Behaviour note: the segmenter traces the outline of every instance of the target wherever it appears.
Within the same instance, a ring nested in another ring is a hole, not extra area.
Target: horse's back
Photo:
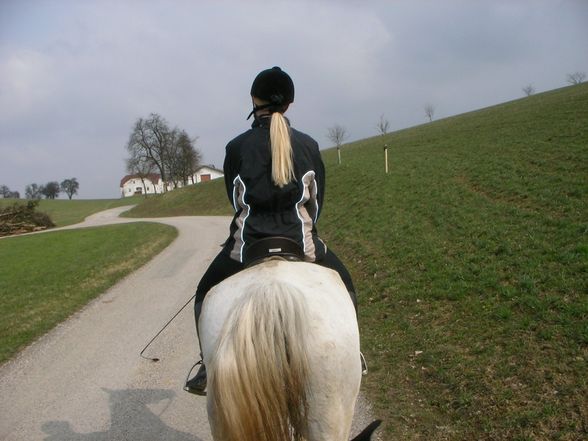
[[[323,348],[322,354],[330,353],[333,345],[340,342],[347,346],[354,341],[358,344],[355,349],[359,350],[359,338],[355,310],[345,286],[336,272],[316,264],[301,262],[291,262],[279,260],[271,260],[241,271],[212,288],[205,299],[201,321],[202,348],[205,358],[210,356],[216,345],[216,339],[234,304],[247,294],[249,287],[262,283],[271,283],[290,284],[299,290],[303,296],[310,316],[310,325],[308,332]]]
[[[205,363],[209,363],[214,354],[221,331],[235,304],[260,286],[270,284],[290,287],[299,296],[306,312],[305,330],[306,354],[310,368],[308,381],[309,399],[309,439],[343,439],[348,434],[361,379],[361,367],[359,353],[359,334],[355,310],[345,286],[336,272],[316,264],[270,260],[240,272],[216,286],[207,294],[200,323],[200,332]],[[327,433],[336,435],[327,438]]]

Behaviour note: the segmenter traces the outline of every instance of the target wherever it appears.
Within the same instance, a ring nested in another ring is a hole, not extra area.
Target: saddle
[[[268,258],[277,257],[290,261],[304,261],[305,257],[304,251],[300,245],[294,240],[286,237],[276,236],[259,239],[247,247],[244,252],[244,258],[243,260],[245,267],[250,267],[263,261]]]

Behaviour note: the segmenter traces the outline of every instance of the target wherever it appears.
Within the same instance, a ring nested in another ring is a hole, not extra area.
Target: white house
[[[223,171],[215,168],[214,165],[209,165],[205,166],[200,166],[195,172],[193,176],[193,182],[196,183],[204,182],[223,177],[224,176]]]
[[[142,178],[138,175],[127,175],[121,179],[120,185],[122,197],[127,197],[135,195],[163,193],[163,183],[159,174],[150,174]]]
[[[154,194],[159,194],[164,192],[164,184],[160,175],[154,173],[142,178],[138,175],[128,175],[123,178],[120,183],[121,193],[121,197],[127,197],[135,195]],[[212,165],[199,167],[190,178],[190,184],[204,182],[223,177],[224,175],[222,170],[217,169]],[[166,191],[170,191],[174,189],[174,185],[168,182],[166,186]],[[182,183],[178,183],[176,188],[183,187]]]

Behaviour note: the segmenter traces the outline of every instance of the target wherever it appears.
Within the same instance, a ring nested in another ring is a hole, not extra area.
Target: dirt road
[[[187,307],[145,354],[160,359],[157,363],[139,357],[139,352],[161,327],[193,294],[198,280],[220,248],[228,230],[229,217],[177,217],[146,220],[172,225],[179,230],[179,237],[167,248],[146,265],[126,278],[88,305],[84,309],[24,350],[13,360],[0,367],[0,440],[44,441],[146,441],[155,440],[178,441],[212,441],[206,413],[206,399],[186,393],[182,389],[188,370],[197,359],[198,350],[191,306]],[[132,222],[138,219],[118,218],[118,214],[127,208],[121,207],[91,216],[82,224],[65,228]],[[363,427],[372,420],[365,400],[360,399],[356,420],[357,428]]]

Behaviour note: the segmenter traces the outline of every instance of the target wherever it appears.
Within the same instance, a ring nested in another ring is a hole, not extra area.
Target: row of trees
[[[2,198],[11,199],[19,199],[21,194],[17,191],[12,191],[8,186],[4,185],[0,185],[0,195]]]
[[[343,143],[347,140],[348,136],[347,130],[342,125],[336,124],[328,129],[327,136],[330,141],[334,143],[337,149],[338,159],[338,163],[341,164],[341,147]],[[390,127],[390,122],[386,119],[384,115],[382,114],[379,121],[376,126],[377,131],[381,135],[386,135]]]
[[[575,72],[567,74],[566,78],[566,82],[570,85],[577,85],[583,83],[586,79],[586,72]],[[532,84],[528,84],[522,88],[523,93],[527,96],[531,96],[536,92],[535,88]]]
[[[71,201],[73,196],[77,194],[79,189],[79,183],[76,178],[64,179],[60,184],[56,181],[51,181],[44,185],[41,185],[34,183],[27,185],[25,189],[25,198],[33,200],[38,200],[44,197],[47,199],[53,199],[58,198],[60,193],[65,193]],[[11,191],[9,187],[5,185],[0,185],[0,196],[3,198],[20,199],[20,193],[17,191]]]
[[[56,181],[51,181],[44,185],[39,185],[35,183],[26,186],[25,191],[25,197],[28,199],[37,200],[42,198],[43,196],[47,199],[54,199],[58,198],[61,192],[65,193],[68,197],[71,200],[74,195],[78,193],[79,187],[79,183],[76,178],[64,179],[60,184]]]
[[[159,173],[164,184],[164,192],[169,183],[174,187],[189,184],[201,162],[202,154],[195,146],[196,138],[191,138],[186,131],[177,127],[171,128],[166,120],[158,114],[152,112],[148,118],[139,118],[134,125],[133,129],[126,147],[129,155],[126,161],[126,168],[128,173],[139,176],[142,180],[153,173]]]
[[[340,150],[343,143],[348,138],[348,134],[345,128],[338,124],[336,124],[328,129],[327,138],[334,143],[337,149],[338,157],[338,163],[341,164],[341,155]],[[566,80],[569,85],[577,85],[583,83],[586,79],[586,72],[575,72],[573,73],[567,74]],[[388,120],[385,119],[384,115],[381,115],[380,120],[376,126],[379,134],[384,135],[387,133],[390,125]],[[424,107],[424,112],[427,119],[431,122],[433,119],[435,112],[435,107],[431,104],[427,103]],[[535,89],[532,85],[528,85],[522,88],[523,92],[528,96],[532,95],[535,91]]]
[[[340,153],[342,144],[347,140],[348,136],[347,130],[342,125],[336,124],[328,129],[327,136],[330,141],[334,143],[337,149],[338,157],[338,163],[341,164],[341,153]],[[390,123],[385,117],[383,113],[380,117],[380,119],[376,125],[377,132],[381,135],[386,135],[390,127]],[[431,106],[432,110],[430,111],[434,113],[434,108]],[[431,114],[432,119],[432,113]]]

